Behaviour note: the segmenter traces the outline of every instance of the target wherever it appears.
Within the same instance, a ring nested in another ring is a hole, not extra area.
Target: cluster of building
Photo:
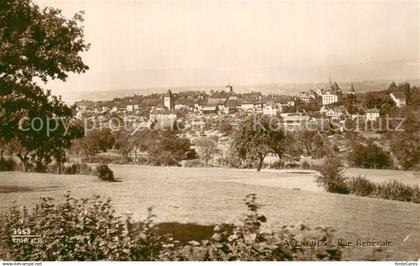
[[[380,111],[376,108],[364,110],[362,114],[350,114],[346,108],[339,104],[345,95],[336,83],[331,83],[328,88],[313,89],[301,92],[295,97],[276,95],[263,96],[260,92],[243,93],[239,94],[235,93],[232,85],[228,84],[224,90],[208,93],[193,91],[174,94],[169,90],[163,95],[156,94],[151,96],[135,96],[127,100],[116,99],[106,102],[88,102],[84,101],[77,103],[77,117],[82,117],[88,114],[107,116],[114,114],[126,116],[142,114],[144,121],[152,121],[170,125],[179,119],[180,114],[188,115],[193,117],[229,115],[234,116],[242,114],[259,113],[270,116],[276,116],[281,115],[282,119],[286,125],[300,125],[312,120],[314,116],[323,117],[336,120],[340,120],[362,118],[369,121],[376,121],[380,116]],[[313,116],[301,110],[296,110],[292,113],[287,113],[283,110],[294,106],[297,102],[308,104],[315,102],[319,104],[320,108]],[[406,102],[404,95],[399,93],[391,93],[390,96],[398,108],[404,106]],[[353,84],[347,95],[357,96]]]

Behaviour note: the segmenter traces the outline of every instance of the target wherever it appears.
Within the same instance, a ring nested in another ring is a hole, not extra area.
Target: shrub
[[[129,218],[125,221],[116,215],[109,199],[104,201],[98,195],[88,199],[75,199],[66,194],[64,203],[60,204],[54,203],[51,198],[43,198],[31,214],[25,209],[21,212],[14,207],[4,216],[0,228],[1,235],[0,248],[4,253],[1,259],[20,260],[46,260],[50,261],[55,260],[65,261],[72,260],[154,260],[164,247],[159,241],[162,237],[157,237],[151,225],[152,216],[149,211],[149,216],[136,227],[138,235],[132,236],[134,227]],[[17,228],[21,228],[23,223],[26,228],[31,229],[31,234],[42,235],[42,243],[13,243],[10,232]]]
[[[420,187],[417,185],[416,185],[411,188],[413,188],[412,199],[411,197],[411,202],[416,203],[420,203]]]
[[[124,260],[146,261],[169,260],[216,260],[220,261],[243,260],[251,261],[272,260],[341,260],[342,252],[334,238],[334,229],[318,227],[313,229],[301,224],[293,226],[285,226],[278,232],[261,231],[262,224],[266,223],[266,217],[259,213],[255,194],[248,195],[246,201],[248,213],[242,221],[242,225],[235,226],[222,224],[215,227],[215,232],[210,239],[199,242],[191,241],[186,245],[182,245],[168,235],[160,235],[153,223],[154,216],[149,207],[147,218],[138,223],[134,224],[129,217],[124,220],[116,215],[109,199],[105,201],[98,196],[86,199],[76,199],[67,194],[64,203],[56,203],[50,198],[43,198],[33,211],[29,212],[25,209],[21,210],[13,207],[6,213],[0,217],[0,255],[2,259],[9,260],[39,261],[96,260]],[[31,234],[41,235],[42,239],[41,243],[15,243],[10,233],[13,229],[21,228],[23,224],[31,230]],[[323,245],[300,246],[299,243],[320,243]],[[297,244],[295,239],[300,239]]]
[[[341,161],[335,157],[329,156],[322,166],[318,169],[320,173],[316,178],[316,182],[321,186],[328,192],[343,194],[349,194],[350,192],[347,186],[346,182],[346,178],[342,175],[343,167]]]
[[[102,165],[97,166],[96,170],[97,172],[97,176],[101,179],[107,181],[115,181],[113,172],[106,164],[102,164]]]
[[[349,190],[351,194],[354,194],[360,196],[367,196],[371,195],[375,192],[376,186],[376,185],[365,177],[361,176],[358,176],[354,177],[350,178],[352,179],[347,180],[347,185]]]
[[[12,171],[16,170],[16,163],[14,159],[12,158],[8,158],[10,159],[1,159],[0,162],[0,171]]]
[[[404,184],[395,180],[393,180],[393,181],[380,184],[377,185],[376,190],[376,196],[381,198],[400,201],[405,201],[409,202],[413,200],[415,195],[415,191],[418,195],[419,188],[418,186],[414,186],[414,187],[407,185]]]
[[[325,178],[322,176],[318,176],[316,181],[326,187],[329,192],[347,194],[352,194],[360,196],[369,196],[377,198],[400,201],[411,202],[416,203],[420,203],[420,186],[416,185],[407,185],[395,180],[379,184],[376,184],[372,182],[365,177],[359,176],[348,179],[342,179],[338,182],[335,180],[326,184]]]
[[[308,162],[304,161],[303,163],[302,161],[301,168],[304,169],[310,169],[310,164]]]

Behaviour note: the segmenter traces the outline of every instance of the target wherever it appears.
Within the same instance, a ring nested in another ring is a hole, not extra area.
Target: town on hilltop
[[[106,101],[92,101],[84,100],[74,103],[75,117],[79,119],[86,118],[96,118],[106,121],[113,117],[124,117],[125,121],[135,120],[144,122],[143,126],[148,127],[153,124],[157,124],[165,128],[171,128],[177,120],[189,118],[185,121],[192,121],[200,118],[211,117],[223,117],[238,118],[243,115],[256,114],[282,118],[282,123],[292,129],[301,128],[311,122],[318,124],[320,119],[337,121],[343,125],[346,120],[360,120],[374,122],[385,116],[394,114],[407,105],[407,97],[412,98],[413,106],[417,103],[415,98],[418,91],[414,85],[412,95],[406,95],[411,86],[406,83],[397,85],[393,81],[386,90],[358,93],[352,83],[348,92],[343,92],[338,83],[330,81],[328,87],[305,90],[294,96],[271,94],[264,95],[260,92],[236,93],[233,86],[229,83],[226,87],[218,90],[212,90],[208,93],[201,91],[189,91],[174,93],[169,89],[163,94],[135,95],[128,97],[116,98]]]

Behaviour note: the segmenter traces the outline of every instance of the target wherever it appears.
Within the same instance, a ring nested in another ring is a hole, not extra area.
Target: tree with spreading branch
[[[210,160],[217,154],[218,150],[216,141],[209,137],[205,137],[198,139],[195,143],[195,145],[200,159],[201,159],[205,162],[206,166]]]
[[[284,151],[284,133],[280,125],[280,121],[276,119],[271,120],[269,117],[261,115],[256,115],[245,120],[240,124],[239,129],[235,134],[233,138],[232,147],[238,154],[242,160],[247,160],[256,165],[257,171],[262,169],[264,158],[270,153],[276,153],[281,159],[281,156]]]
[[[79,12],[70,19],[65,18],[59,9],[51,8],[42,9],[31,0],[1,0],[0,5],[0,123],[0,142],[4,145],[14,145],[11,150],[18,150],[17,156],[21,159],[27,171],[29,156],[38,161],[44,160],[46,156],[53,156],[60,161],[62,157],[63,150],[69,146],[69,139],[77,137],[81,134],[74,131],[76,125],[70,126],[71,133],[64,130],[64,122],[71,123],[72,113],[70,108],[63,103],[60,97],[52,96],[50,91],[43,90],[38,83],[46,83],[50,80],[57,79],[65,81],[69,72],[82,73],[89,69],[83,62],[80,53],[88,50],[89,46],[84,40],[83,28],[80,24],[83,20],[83,13]],[[46,134],[46,126],[47,122],[51,117],[61,121],[55,131],[50,134]],[[36,118],[42,130],[35,130],[31,123]],[[50,150],[53,146],[55,151]],[[64,136],[65,131],[68,135]]]

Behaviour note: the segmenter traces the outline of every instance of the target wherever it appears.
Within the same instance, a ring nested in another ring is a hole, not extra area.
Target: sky
[[[419,78],[420,68],[420,5],[420,1],[380,1],[376,0],[322,1],[209,0],[205,1],[195,0],[184,1],[170,0],[33,0],[41,6],[52,6],[62,9],[65,16],[70,17],[79,10],[86,11],[84,24],[86,40],[91,43],[91,49],[81,56],[90,69],[86,74],[71,75],[66,82],[52,81],[46,87],[61,91],[112,90],[188,86],[217,86],[230,82],[234,84],[302,83],[327,81],[329,73],[336,80],[400,79]]]

